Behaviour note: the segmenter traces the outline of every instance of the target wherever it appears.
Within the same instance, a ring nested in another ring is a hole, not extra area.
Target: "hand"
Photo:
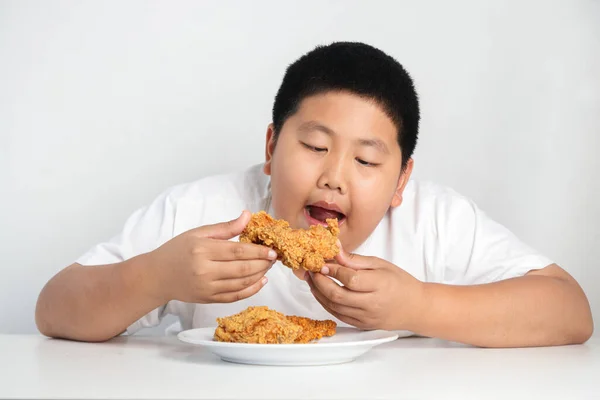
[[[346,323],[362,329],[410,330],[419,315],[419,310],[422,299],[422,283],[405,271],[393,264],[376,257],[368,257],[345,253],[342,248],[334,263],[328,264],[318,273],[307,273],[305,277],[315,298],[327,311],[340,320]],[[339,281],[345,286],[341,286],[327,276],[329,276]]]
[[[257,293],[267,282],[265,275],[277,258],[277,254],[267,246],[227,241],[241,233],[251,218],[250,212],[245,211],[236,219],[228,222],[204,226],[185,232],[167,242],[149,254],[151,265],[155,266],[158,276],[156,284],[160,286],[160,291],[166,301],[173,299],[191,303],[229,303],[247,298]]]

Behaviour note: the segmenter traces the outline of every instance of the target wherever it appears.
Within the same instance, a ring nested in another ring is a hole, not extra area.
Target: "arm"
[[[35,316],[37,326],[41,333],[47,336],[86,341],[105,341],[121,333],[132,323],[160,305],[166,304],[167,299],[163,297],[157,286],[156,268],[151,266],[148,255],[141,255],[123,262],[114,264],[94,266],[71,265],[60,272],[49,281],[42,290],[38,299]]]
[[[582,289],[570,275],[554,263],[543,269],[531,272],[524,276],[487,284],[468,286],[458,286],[429,283],[423,283],[420,317],[414,321],[414,331],[420,334],[487,347],[517,347],[572,344],[586,342],[593,333],[593,323],[589,303]]]
[[[524,276],[487,284],[468,286],[458,286],[421,282],[400,268],[382,259],[349,254],[342,251],[336,258],[338,264],[328,264],[321,272],[307,276],[307,280],[315,297],[327,311],[342,321],[363,329],[408,330],[421,335],[456,341],[484,347],[512,347],[553,345],[583,343],[591,336],[593,329],[592,316],[587,298],[575,280],[557,265],[552,265]],[[324,275],[328,275],[340,281],[344,286],[339,285]]]
[[[47,336],[86,341],[104,341],[116,336],[145,314],[171,300],[177,300],[190,303],[229,303],[252,296],[260,290],[266,282],[265,273],[272,267],[277,254],[269,248],[253,244],[232,242],[228,240],[240,234],[250,220],[250,213],[244,212],[238,219],[224,223],[205,226],[188,231],[170,240],[155,250],[115,264],[93,266],[71,265],[53,277],[41,291],[36,308],[36,322],[39,330]]]

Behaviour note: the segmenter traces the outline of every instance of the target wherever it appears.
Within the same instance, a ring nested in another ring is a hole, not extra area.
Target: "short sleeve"
[[[437,217],[437,229],[444,256],[444,268],[442,282],[450,284],[462,284],[466,285],[488,283],[525,275],[530,271],[544,268],[553,262],[524,243],[505,227],[493,220],[471,201],[458,195],[448,196],[438,208]]]
[[[75,261],[81,265],[88,266],[111,264],[121,262],[141,254],[154,250],[172,237],[175,214],[175,208],[166,192],[147,206],[135,211],[126,221],[120,233],[106,242],[97,244]],[[162,319],[169,311],[169,305],[164,305],[150,312],[128,327],[127,333],[132,334],[139,329],[159,325]]]
[[[172,237],[175,211],[174,207],[166,193],[160,196],[149,205],[134,212],[126,221],[120,233],[106,242],[97,244],[76,260],[77,263],[84,265],[99,265],[120,262],[155,249]]]

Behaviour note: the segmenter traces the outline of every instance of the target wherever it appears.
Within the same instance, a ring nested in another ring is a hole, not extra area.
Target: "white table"
[[[594,338],[584,345],[559,347],[518,349],[481,349],[433,339],[405,338],[377,347],[352,363],[317,367],[282,367],[248,366],[223,362],[204,349],[179,342],[175,337],[156,337],[142,336],[120,337],[108,342],[95,344],[55,340],[33,335],[0,335],[0,398],[45,398],[192,399],[219,398],[282,399],[286,398],[373,399],[452,399],[513,399],[517,398],[532,399],[561,398],[568,399],[600,399],[600,338]]]

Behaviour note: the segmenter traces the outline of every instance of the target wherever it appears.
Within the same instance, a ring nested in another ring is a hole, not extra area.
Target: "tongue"
[[[311,206],[309,210],[310,210],[310,215],[315,219],[320,221],[324,221],[327,219],[338,219],[340,218],[340,214],[338,212],[326,209],[316,206]]]

